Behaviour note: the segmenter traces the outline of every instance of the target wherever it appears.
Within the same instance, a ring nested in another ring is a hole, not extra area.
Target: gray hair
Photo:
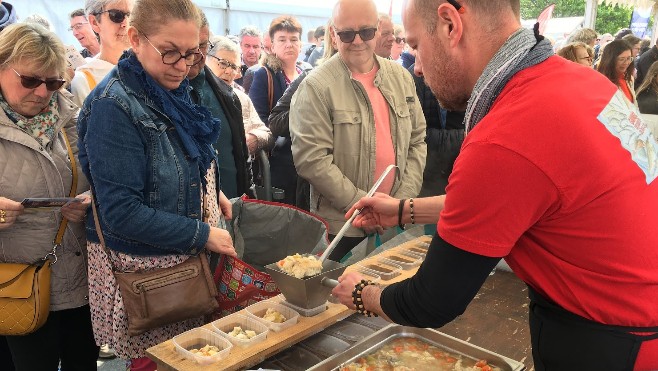
[[[244,26],[240,31],[238,36],[241,43],[243,39],[243,37],[248,36],[262,38],[262,34],[260,30],[255,26]]]
[[[214,56],[220,51],[224,50],[230,52],[235,53],[239,60],[241,51],[238,45],[233,41],[227,37],[223,36],[213,36],[210,41],[214,46],[209,50],[208,54]]]
[[[84,10],[87,17],[91,14],[91,15],[95,15],[103,11],[103,8],[109,4],[113,4],[118,2],[120,0],[85,0]]]
[[[77,9],[70,13],[69,16],[70,19],[80,16],[85,17],[83,18],[87,19],[87,16],[84,9],[80,8],[81,9]]]
[[[24,19],[24,23],[29,23],[41,25],[49,31],[52,31],[51,25],[47,18],[46,17],[39,14],[33,14],[28,16]]]
[[[587,28],[582,28],[577,30],[576,30],[568,37],[567,42],[568,43],[578,42],[582,42],[586,44],[590,44],[596,41],[598,35],[593,29]]]

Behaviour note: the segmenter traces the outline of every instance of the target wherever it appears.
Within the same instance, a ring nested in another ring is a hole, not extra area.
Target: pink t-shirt
[[[376,64],[370,72],[363,74],[353,73],[352,77],[363,85],[370,101],[373,111],[375,124],[376,142],[376,155],[375,170],[373,182],[378,179],[388,166],[392,164],[396,164],[395,152],[393,147],[389,115],[389,108],[388,104],[378,88],[374,85],[374,79],[379,69]],[[394,181],[394,171],[387,176],[387,177],[376,191],[389,194],[392,189]]]

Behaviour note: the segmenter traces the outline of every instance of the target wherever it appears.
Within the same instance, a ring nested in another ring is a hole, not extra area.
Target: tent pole
[[[597,10],[598,0],[587,0],[585,10],[584,28],[588,28],[595,29],[595,26],[597,14]]]
[[[651,46],[657,45],[656,44],[656,37],[658,37],[655,32],[658,32],[658,22],[655,21],[658,20],[658,3],[653,3],[653,7],[651,9],[651,14],[653,17],[653,26],[651,30]]]
[[[230,0],[226,0],[226,7],[224,13],[224,24],[225,26],[224,35],[230,35],[230,22],[229,24],[230,16]]]

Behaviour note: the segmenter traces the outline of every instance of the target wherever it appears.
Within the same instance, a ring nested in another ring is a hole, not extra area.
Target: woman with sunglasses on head
[[[55,34],[38,25],[21,23],[6,27],[0,35],[0,263],[35,264],[52,252],[58,261],[51,265],[50,298],[50,312],[44,325],[28,335],[6,337],[17,370],[57,370],[61,361],[61,370],[90,370],[96,367],[98,348],[94,343],[88,299],[87,266],[87,253],[83,220],[89,201],[89,197],[79,194],[88,190],[89,186],[78,168],[76,126],[78,109],[71,100],[71,95],[62,88],[65,82],[67,64],[63,45]],[[26,198],[55,198],[75,196],[82,202],[70,203],[58,209],[50,209],[34,212],[23,207],[21,201]],[[59,246],[53,247],[60,230],[64,233]]]
[[[301,83],[313,70],[305,70],[288,88],[272,110],[268,119],[270,128],[273,135],[290,138],[289,118],[292,98]],[[310,212],[310,186],[309,182],[298,176],[295,195],[295,205],[299,208]],[[321,49],[323,53],[320,58],[316,60],[316,65],[319,66],[334,55],[337,51],[335,41],[331,33],[326,33]],[[326,29],[329,30],[332,22],[328,22]]]
[[[631,103],[636,104],[636,97],[634,89],[634,72],[635,68],[632,55],[632,46],[624,40],[614,40],[604,47],[597,70],[605,76],[620,89]]]
[[[98,36],[100,40],[100,53],[93,58],[89,59],[87,63],[77,69],[71,83],[71,92],[75,96],[74,101],[80,107],[93,88],[114,68],[123,52],[130,47],[127,36],[127,26],[134,0],[86,0],[84,9],[89,22],[93,30]]]
[[[398,61],[402,53],[405,49],[406,44],[405,31],[402,25],[395,24],[394,27],[394,35],[395,39],[393,43],[391,50],[391,60]]]
[[[93,215],[87,218],[87,230],[90,267],[89,279],[94,335],[98,344],[108,343],[120,358],[130,360],[131,370],[155,370],[155,364],[146,357],[146,349],[203,323],[202,318],[194,318],[152,329],[136,336],[128,336],[128,319],[121,294],[111,271],[150,270],[175,266],[195,255],[209,251],[236,256],[228,231],[216,227],[220,213],[218,199],[225,214],[230,217],[230,203],[217,188],[220,184],[214,163],[216,156],[212,145],[219,137],[220,123],[206,108],[193,104],[188,91],[189,83],[186,78],[191,67],[202,60],[203,56],[199,48],[201,17],[196,6],[189,0],[139,0],[134,6],[128,30],[131,49],[123,54],[117,65],[90,95],[83,106],[78,124],[80,136],[80,160],[84,173],[90,181],[100,228],[107,250],[101,245]]]
[[[262,67],[256,71],[249,91],[249,95],[262,121],[267,125],[270,113],[289,85],[303,72],[296,62],[301,49],[301,41],[302,27],[298,20],[290,16],[281,16],[273,20],[268,31],[272,41],[272,53],[267,56]],[[291,141],[289,137],[277,137],[275,146],[271,153],[270,167],[272,186],[284,190],[285,194],[283,202],[291,205],[295,205],[295,192],[297,180],[297,174],[293,162],[291,148]]]

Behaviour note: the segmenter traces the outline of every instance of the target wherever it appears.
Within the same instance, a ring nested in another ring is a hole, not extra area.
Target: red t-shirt
[[[504,257],[516,274],[540,293],[569,311],[600,323],[636,327],[658,327],[658,180],[658,145],[644,123],[639,120],[637,110],[624,99],[623,93],[599,73],[557,57],[551,57],[547,61],[518,73],[506,86],[487,115],[466,137],[450,178],[445,203],[437,230],[445,241],[466,251],[493,257]],[[635,369],[658,369],[658,340],[644,342]]]

